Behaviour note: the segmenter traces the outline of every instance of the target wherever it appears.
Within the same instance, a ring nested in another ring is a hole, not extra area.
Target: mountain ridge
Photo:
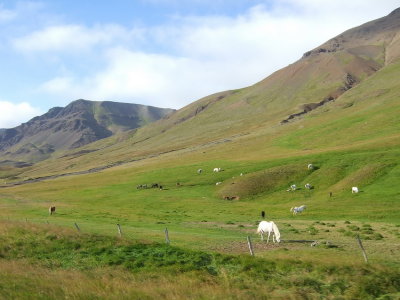
[[[224,146],[230,142],[246,156],[251,156],[250,152],[261,153],[264,146],[254,146],[262,140],[269,144],[267,148],[278,153],[286,153],[293,150],[286,145],[295,145],[311,151],[314,147],[292,142],[296,140],[295,128],[314,126],[319,133],[308,138],[309,143],[315,140],[323,140],[326,135],[332,139],[321,144],[337,147],[346,147],[352,143],[346,138],[338,138],[324,128],[319,124],[337,124],[338,120],[345,120],[366,138],[380,131],[392,134],[392,121],[386,122],[389,117],[393,118],[394,111],[389,111],[385,117],[383,113],[388,105],[395,106],[396,82],[395,80],[400,56],[400,44],[398,40],[400,29],[400,18],[399,9],[387,16],[350,29],[339,35],[344,41],[336,51],[316,51],[277,71],[266,78],[248,87],[216,93],[202,98],[148,125],[84,145],[78,152],[68,153],[58,156],[57,161],[40,162],[42,169],[51,174],[63,171],[67,168],[72,172],[92,168],[95,161],[96,166],[105,166],[115,163],[137,161],[179,151],[198,152],[200,157],[204,153],[220,153],[221,149],[233,156],[235,151]],[[362,118],[360,111],[375,115],[368,124],[368,132],[359,129],[356,120]],[[337,36],[314,49],[320,49],[323,45],[333,43]],[[251,151],[245,148],[244,144],[251,145]],[[363,107],[367,104],[375,109],[372,113],[369,107]],[[285,135],[293,139],[289,142]],[[388,101],[382,101],[382,96]]]
[[[13,128],[7,129],[0,129],[0,149],[6,156],[19,158],[22,154],[26,154],[23,158],[32,161],[41,160],[48,157],[51,153],[59,150],[74,149],[95,141],[112,136],[116,133],[134,129],[164,117],[175,110],[159,108],[137,104],[123,103],[107,101],[92,101],[80,99],[70,103],[65,107],[53,107],[47,113],[33,118],[27,122]]]

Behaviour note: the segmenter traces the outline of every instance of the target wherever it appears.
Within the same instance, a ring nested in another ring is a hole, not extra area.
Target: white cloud
[[[23,122],[25,122],[30,119],[34,117],[42,114],[41,110],[32,106],[26,102],[17,103],[13,103],[6,101],[0,101],[0,112],[1,110],[0,119],[0,128],[11,128],[17,126]]]
[[[17,16],[17,14],[16,12],[11,10],[5,9],[0,5],[0,22],[7,22],[13,19]]]
[[[122,26],[110,24],[90,28],[85,26],[71,24],[73,25],[66,25],[50,26],[32,33],[28,35],[14,39],[12,42],[13,47],[17,50],[29,54],[37,52],[52,52],[56,53],[73,52],[78,52],[89,50],[93,47],[100,45],[106,45],[116,41],[127,40],[139,35],[139,30],[128,31]]]
[[[73,85],[73,78],[69,77],[56,77],[42,84],[41,89],[48,91],[46,92],[55,93],[64,92],[71,89]]]
[[[97,100],[129,101],[157,106],[178,108],[211,93],[229,89],[239,88],[255,83],[274,71],[295,61],[305,52],[319,45],[345,30],[389,13],[388,8],[397,6],[397,1],[387,0],[383,6],[380,0],[368,2],[362,0],[346,1],[333,1],[322,4],[316,0],[277,0],[271,10],[261,4],[236,17],[217,16],[187,17],[174,17],[175,25],[162,26],[141,31],[141,36],[145,44],[168,50],[162,53],[154,51],[150,52],[125,41],[132,41],[127,36],[136,29],[119,28],[102,33],[95,30],[77,26],[49,28],[40,33],[34,33],[15,45],[23,50],[51,50],[58,51],[67,46],[73,47],[76,42],[88,45],[106,44],[102,58],[105,62],[105,67],[90,74],[82,75],[71,72],[66,76],[56,77],[44,83],[39,90],[43,92],[63,97],[67,100],[82,98]]]

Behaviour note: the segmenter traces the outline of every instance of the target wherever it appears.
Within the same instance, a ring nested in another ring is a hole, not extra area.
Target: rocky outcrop
[[[297,117],[299,117],[310,112],[311,111],[332,101],[333,101],[345,92],[350,89],[359,82],[357,80],[352,74],[347,73],[344,79],[343,86],[334,92],[329,96],[325,98],[321,101],[316,103],[310,103],[302,105],[302,111],[290,115],[279,123],[283,124],[287,123],[291,120]]]

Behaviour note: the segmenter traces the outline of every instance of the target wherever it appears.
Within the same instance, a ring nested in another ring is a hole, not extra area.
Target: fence
[[[52,225],[75,228],[78,233],[99,233],[111,235],[116,235],[120,238],[131,239],[135,239],[135,236],[139,236],[143,237],[143,229],[148,233],[150,232],[154,233],[147,236],[154,240],[161,240],[162,235],[166,244],[174,244],[179,246],[179,243],[174,243],[174,237],[184,234],[202,236],[206,237],[206,234],[181,232],[179,231],[172,231],[172,239],[170,239],[170,232],[167,226],[162,229],[136,228],[136,230],[132,230],[133,226],[127,226],[125,227],[119,223],[114,225],[101,223],[94,231],[93,228],[93,223],[82,226],[76,222],[71,223],[71,222],[57,220],[57,222],[50,222],[49,219],[30,219],[26,218],[22,220],[12,220],[8,217],[7,219],[3,219],[3,221],[27,223]],[[257,254],[251,236],[247,235],[243,235],[243,237],[224,237],[231,242],[238,241],[243,245],[242,249],[248,248],[248,252],[251,256],[255,256]],[[358,235],[355,238],[354,242],[338,242],[337,245],[341,247],[360,249],[365,262],[369,264],[366,247]],[[281,244],[303,243],[310,246],[317,246],[320,242],[317,240],[281,240]],[[391,244],[397,248],[400,244]],[[265,244],[265,243],[258,242],[256,245]],[[218,238],[224,238],[222,235]],[[112,226],[115,229],[111,229]]]

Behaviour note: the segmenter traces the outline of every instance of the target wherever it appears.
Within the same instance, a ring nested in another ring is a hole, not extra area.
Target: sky
[[[26,1],[0,0],[0,128],[10,128],[46,112],[52,107],[63,106],[78,99],[125,102],[177,109],[212,93],[249,86],[301,58],[303,53],[314,48],[346,30],[386,15],[400,6],[398,0],[237,0],[60,0]]]

